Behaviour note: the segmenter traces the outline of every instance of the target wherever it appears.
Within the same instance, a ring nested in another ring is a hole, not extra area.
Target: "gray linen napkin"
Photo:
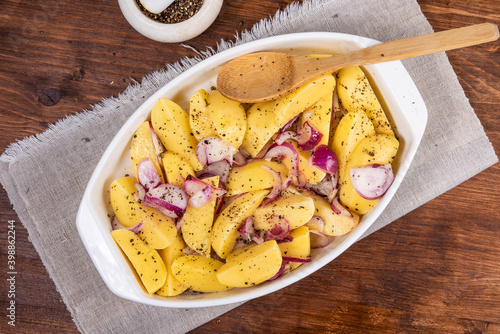
[[[93,170],[105,148],[130,114],[155,91],[184,70],[216,51],[208,51],[198,59],[185,59],[145,78],[142,83],[130,87],[117,98],[107,99],[89,111],[62,120],[43,133],[12,144],[0,158],[0,180],[6,190],[15,209],[26,228],[35,247],[81,332],[86,333],[180,333],[188,331],[238,306],[231,305],[198,309],[171,309],[147,306],[119,298],[109,291],[99,276],[85,250],[75,227],[75,218],[82,195]],[[494,151],[460,86],[445,53],[408,60],[404,63],[424,98],[429,112],[428,126],[420,148],[410,169],[392,202],[366,235],[373,232],[485,169],[498,161]],[[251,31],[241,34],[235,43],[221,42],[218,51],[243,43],[268,36],[307,31],[325,31],[350,33],[385,41],[433,32],[415,0],[310,0],[301,4],[295,3],[276,14],[274,18],[261,21]]]

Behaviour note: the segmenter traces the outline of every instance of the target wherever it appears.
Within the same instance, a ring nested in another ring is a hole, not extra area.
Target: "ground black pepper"
[[[153,13],[147,10],[142,4],[140,0],[134,0],[140,9],[146,16],[155,21],[162,23],[168,24],[179,23],[184,21],[190,18],[196,14],[200,9],[202,5],[204,0],[176,0],[167,8],[163,12],[159,13]]]

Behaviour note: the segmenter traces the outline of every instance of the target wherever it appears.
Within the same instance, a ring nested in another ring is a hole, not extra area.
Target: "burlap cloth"
[[[167,70],[152,73],[139,84],[130,87],[117,98],[107,99],[92,109],[62,120],[43,133],[12,144],[0,158],[0,179],[19,217],[29,232],[31,239],[81,333],[178,333],[188,331],[239,305],[233,305],[196,309],[172,309],[148,306],[122,299],[111,293],[100,278],[84,248],[75,226],[76,213],[88,180],[103,151],[130,114],[155,91],[185,69],[216,51],[208,51],[199,59],[186,59],[176,64],[167,66]],[[464,93],[445,54],[441,53],[403,61],[427,104],[429,115],[427,128],[421,145],[406,177],[396,195],[384,213],[367,233],[373,232],[478,173],[498,161],[494,151]],[[239,36],[235,45],[269,36],[295,32],[314,31],[344,32],[386,41],[433,32],[415,0],[310,0],[293,4],[270,19],[263,20],[250,31]],[[234,43],[220,42],[218,51],[231,47]]]

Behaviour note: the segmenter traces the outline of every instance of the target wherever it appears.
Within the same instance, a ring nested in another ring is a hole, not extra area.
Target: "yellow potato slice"
[[[214,223],[212,231],[212,247],[219,257],[225,259],[230,254],[234,247],[236,240],[239,235],[238,229],[240,228],[245,218],[250,216],[260,204],[265,197],[270,192],[266,190],[260,190],[246,193],[239,197],[234,199],[218,216]]]
[[[191,96],[190,102],[189,117],[190,125],[192,132],[197,140],[199,141],[203,138],[211,136],[217,136],[217,132],[212,120],[210,114],[208,107],[208,93],[204,89],[200,89]]]
[[[125,229],[111,231],[111,234],[114,240],[125,254],[140,278],[147,292],[151,294],[158,290],[164,283],[166,278],[167,272],[165,265],[163,261],[156,250],[152,249],[139,239],[135,233]]]
[[[286,242],[278,244],[281,252],[282,256],[286,257],[305,258],[309,258],[311,249],[310,243],[309,228],[305,226],[301,226],[290,232],[290,236],[294,239],[290,242]],[[303,263],[295,262],[290,262],[290,269],[294,269],[300,266]]]
[[[195,173],[191,165],[180,155],[176,153],[172,152],[165,152],[162,159],[167,181],[169,183],[177,186],[184,187],[184,181],[187,177],[189,175],[195,176]]]
[[[178,295],[190,287],[180,282],[173,276],[171,267],[174,260],[179,257],[184,256],[183,250],[186,245],[180,233],[167,248],[157,251],[164,262],[167,270],[167,274],[166,279],[164,285],[160,289],[156,291],[156,294],[163,296],[174,296]]]
[[[252,161],[241,167],[233,167],[229,174],[226,184],[227,196],[231,196],[253,191],[272,188],[275,182],[272,174],[261,166],[266,166],[271,168],[278,172],[284,181],[286,179],[288,172],[288,168],[283,164],[278,162],[261,160],[262,161]]]
[[[227,290],[232,288],[218,281],[217,274],[224,263],[215,259],[196,255],[180,256],[174,260],[172,266],[172,273],[177,280],[183,284],[189,286],[192,290],[200,292],[214,292]]]
[[[262,243],[254,247],[246,249],[230,261],[226,262],[218,271],[217,276],[218,280],[223,284],[235,287],[249,287],[263,282],[274,276],[280,270],[282,259],[280,248],[275,240],[271,240]]]
[[[165,147],[167,151],[178,153],[180,155],[190,163],[194,170],[201,170],[202,166],[198,160],[196,154],[196,147],[198,142],[191,131],[188,114],[178,105],[173,101],[166,99],[160,99],[153,107],[151,113],[151,120],[154,130]]]

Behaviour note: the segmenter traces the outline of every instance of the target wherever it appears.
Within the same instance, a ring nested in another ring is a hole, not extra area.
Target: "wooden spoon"
[[[233,100],[245,103],[273,100],[290,93],[301,86],[319,76],[345,67],[366,65],[404,59],[439,52],[470,46],[497,40],[499,36],[498,26],[489,22],[465,27],[383,43],[348,53],[330,57],[318,58],[274,52],[261,52],[248,54],[234,59],[227,63],[218,74],[217,83],[218,88],[223,95]]]

